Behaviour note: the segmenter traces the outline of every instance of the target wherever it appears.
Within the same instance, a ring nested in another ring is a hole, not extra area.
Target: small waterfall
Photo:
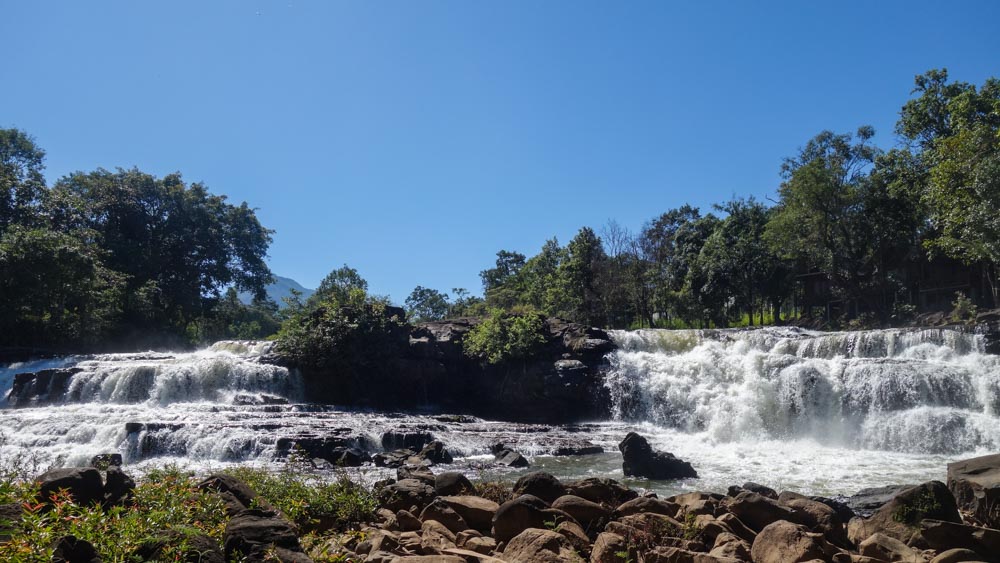
[[[985,354],[983,336],[946,329],[903,329],[826,333],[789,328],[767,328],[752,330],[658,330],[616,331],[611,334],[620,348],[610,356],[612,367],[605,383],[612,395],[614,416],[620,420],[643,421],[707,436],[721,442],[756,441],[779,439],[811,439],[823,445],[917,453],[953,453],[1000,448],[1000,357]]]

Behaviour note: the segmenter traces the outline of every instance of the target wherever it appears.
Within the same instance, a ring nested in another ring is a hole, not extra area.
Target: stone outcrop
[[[651,479],[666,479],[697,478],[697,473],[689,463],[678,458],[668,452],[655,452],[645,438],[631,431],[618,446],[623,456],[623,471],[626,476],[645,477]]]
[[[960,461],[949,464],[947,468],[947,485],[955,497],[959,508],[968,513],[980,523],[993,528],[1000,528],[1000,453]]]

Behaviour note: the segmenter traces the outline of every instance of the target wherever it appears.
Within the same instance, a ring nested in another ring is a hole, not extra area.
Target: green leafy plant
[[[491,309],[488,316],[470,330],[463,340],[463,350],[467,356],[478,359],[492,365],[528,358],[546,342],[542,332],[543,320],[539,314],[509,314],[500,309]]]

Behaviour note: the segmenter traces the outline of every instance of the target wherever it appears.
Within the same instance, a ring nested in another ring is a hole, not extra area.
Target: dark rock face
[[[929,481],[899,493],[867,519],[855,518],[850,521],[848,528],[848,537],[852,543],[857,544],[875,533],[880,533],[908,544],[918,534],[920,522],[925,519],[936,520],[961,524],[962,520],[957,508],[954,497],[945,485],[938,481]]]
[[[857,493],[847,498],[844,503],[857,514],[861,516],[869,516],[891,500],[898,494],[917,485],[909,484],[911,485],[893,485],[862,489]]]
[[[470,413],[496,419],[555,423],[601,417],[608,413],[609,399],[602,380],[608,366],[604,356],[615,347],[606,331],[554,318],[546,319],[543,326],[544,344],[529,362],[513,365],[483,365],[463,353],[462,342],[466,334],[478,323],[478,319],[467,318],[419,324],[411,329],[401,355],[387,374],[364,378],[338,377],[334,374],[304,370],[307,397],[315,401],[384,409],[426,407]],[[382,443],[385,450],[420,448],[433,440],[431,436],[421,436],[418,444],[393,436]],[[265,360],[280,365],[290,365],[282,358],[276,357]],[[599,451],[591,444],[586,452],[566,452],[570,455]]]
[[[543,472],[534,472],[523,476],[516,482],[513,488],[513,493],[515,496],[522,495],[530,495],[538,498],[548,503],[555,501],[559,497],[566,495],[566,487],[557,479],[553,475]]]
[[[123,463],[122,455],[118,453],[106,453],[104,454],[98,454],[92,458],[90,464],[91,466],[99,469],[103,469],[114,466],[117,467],[121,467]]]
[[[108,468],[105,474],[104,497],[103,502],[106,507],[121,505],[131,501],[136,484],[134,480],[122,471],[120,467],[113,466]]]
[[[295,553],[301,553],[297,527],[272,511],[249,509],[241,512],[232,518],[227,524],[224,536],[224,547],[226,558],[233,559],[237,552],[250,560],[262,560],[270,549],[279,548]]]
[[[509,448],[501,442],[490,446],[491,451],[494,455],[497,463],[509,467],[528,467],[530,464],[526,458],[521,454]]]
[[[947,485],[955,497],[959,508],[969,512],[981,523],[991,528],[1000,528],[1000,453],[955,462],[948,465],[947,474]]]
[[[697,474],[690,463],[684,461],[667,452],[654,452],[646,439],[631,431],[618,446],[624,458],[623,465],[623,471],[626,476],[638,476],[653,479],[665,479],[696,478]]]
[[[23,510],[21,505],[16,503],[0,505],[0,543],[10,540],[11,532],[18,524],[22,519]]]
[[[15,375],[12,387],[8,397],[8,403],[15,408],[21,407],[40,406],[64,401],[69,382],[73,375],[83,370],[79,368],[57,368],[44,370],[32,373],[22,373]]]
[[[202,481],[196,486],[201,490],[214,492],[220,496],[229,515],[233,516],[250,507],[258,497],[255,491],[239,479],[225,474],[213,474]],[[263,504],[270,508],[261,498],[257,503],[259,505]]]
[[[104,484],[99,471],[94,468],[64,468],[49,471],[37,477],[36,481],[39,485],[39,497],[42,502],[48,502],[53,494],[63,489],[67,490],[74,502],[81,505],[104,502]]]
[[[54,545],[52,560],[53,563],[100,563],[102,560],[93,545],[86,541],[79,539],[71,535],[60,538]]]
[[[475,495],[475,489],[473,485],[466,476],[458,472],[445,472],[434,477],[434,485],[437,496],[450,496]]]
[[[168,530],[163,533],[143,542],[135,551],[135,555],[143,561],[158,561],[164,555],[164,551],[171,547],[181,547],[180,560],[184,563],[226,563],[225,555],[220,545],[213,539],[203,534],[183,533],[176,530]]]

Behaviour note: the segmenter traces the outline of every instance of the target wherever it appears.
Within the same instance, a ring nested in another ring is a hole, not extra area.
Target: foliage
[[[463,350],[467,356],[479,359],[489,364],[499,364],[528,358],[546,342],[542,331],[544,323],[542,317],[536,314],[509,314],[500,309],[491,309],[488,316],[470,330],[463,340]]]
[[[302,528],[310,529],[322,520],[324,524],[340,530],[352,528],[357,529],[361,524],[373,521],[377,503],[371,492],[352,480],[345,474],[341,474],[330,483],[309,475],[299,464],[290,463],[278,473],[247,467],[236,467],[226,472],[243,481],[261,497]]]
[[[204,534],[221,541],[225,525],[225,514],[220,497],[200,491],[196,486],[197,480],[191,475],[172,468],[154,470],[141,479],[135,491],[133,504],[105,509],[97,505],[79,506],[63,493],[55,494],[52,510],[46,510],[32,500],[34,491],[27,489],[21,499],[24,503],[23,521],[14,528],[10,541],[0,543],[0,560],[14,562],[51,562],[51,551],[56,540],[66,535],[72,535],[93,544],[103,559],[109,561],[135,561],[134,552],[142,543],[169,529]],[[183,546],[169,546],[165,556],[169,558],[171,553],[179,553]]]
[[[952,302],[953,308],[951,315],[952,322],[965,322],[970,323],[975,321],[978,313],[978,308],[972,300],[962,292],[955,292],[956,299]]]
[[[447,315],[450,309],[449,298],[448,294],[442,293],[433,289],[417,286],[406,299],[405,303],[408,316],[412,319],[419,322],[441,320]]]

